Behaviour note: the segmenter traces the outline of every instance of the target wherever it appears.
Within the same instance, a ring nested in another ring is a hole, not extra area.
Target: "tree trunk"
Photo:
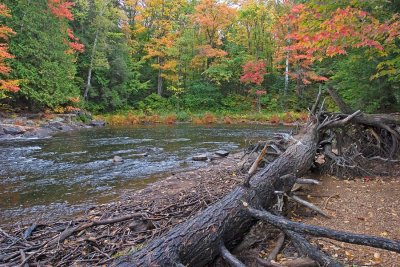
[[[287,99],[289,84],[289,52],[287,52],[286,55],[285,63],[285,67],[284,90],[283,94],[284,100],[284,110],[287,110]]]
[[[157,61],[159,65],[159,67],[157,79],[157,94],[160,96],[162,96],[163,92],[163,83],[162,70],[161,68],[162,64],[162,60],[159,56],[157,59]]]
[[[242,186],[237,187],[220,201],[209,207],[196,216],[172,229],[162,237],[151,242],[142,250],[117,260],[113,266],[173,266],[181,264],[191,266],[203,266],[211,262],[221,253],[220,249],[222,244],[229,250],[235,247],[243,238],[256,221],[253,217],[249,215],[248,207],[271,209],[275,203],[276,197],[275,191],[289,191],[295,182],[297,176],[304,174],[312,163],[317,147],[318,136],[315,124],[310,124],[307,128],[307,132],[304,136],[291,146],[279,157],[261,171],[252,177],[250,181],[250,187]]]
[[[95,37],[91,53],[90,64],[88,72],[87,81],[83,97],[84,97],[84,101],[88,99],[88,96],[89,90],[91,86],[92,70],[93,72],[94,59],[97,45],[99,33],[97,30]]]
[[[330,86],[327,90],[329,94],[332,98],[341,111],[342,112],[346,114],[351,114],[352,112],[351,108],[347,105],[339,95],[335,89],[331,87]]]

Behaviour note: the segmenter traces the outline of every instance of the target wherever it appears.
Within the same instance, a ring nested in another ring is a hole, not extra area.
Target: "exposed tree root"
[[[265,211],[258,210],[253,208],[248,208],[251,215],[259,219],[264,220],[278,228],[285,230],[293,231],[299,233],[306,234],[319,237],[324,237],[344,242],[361,245],[384,249],[395,252],[400,253],[400,241],[395,241],[388,239],[366,235],[350,233],[346,232],[333,230],[321,227],[302,224],[302,223],[293,222],[282,217],[277,216]]]

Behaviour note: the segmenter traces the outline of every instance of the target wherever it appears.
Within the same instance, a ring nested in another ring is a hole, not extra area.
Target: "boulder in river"
[[[225,157],[229,155],[230,152],[223,150],[219,150],[215,152],[215,154],[221,157]]]
[[[122,157],[118,156],[113,156],[115,157],[111,160],[115,163],[119,163],[124,161]]]
[[[197,161],[206,161],[208,160],[208,156],[205,154],[199,154],[194,156],[193,155],[192,160]]]
[[[16,135],[25,133],[26,131],[23,127],[17,126],[9,126],[7,127],[3,127],[3,130],[5,134]]]

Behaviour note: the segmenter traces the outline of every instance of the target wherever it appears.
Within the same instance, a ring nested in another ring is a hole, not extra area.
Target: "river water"
[[[49,139],[17,139],[0,142],[0,225],[33,217],[50,216],[51,212],[56,215],[72,213],[87,208],[88,206],[115,200],[122,191],[136,189],[156,180],[169,173],[202,167],[208,162],[195,162],[190,159],[193,155],[201,153],[211,153],[221,149],[234,152],[244,148],[251,142],[262,140],[277,132],[287,132],[289,128],[283,128],[260,125],[220,125],[202,126],[187,124],[169,125],[144,125],[128,127],[85,129],[59,134]],[[121,163],[112,163],[113,156],[120,156],[125,160]],[[140,156],[144,153],[148,153],[146,157]]]

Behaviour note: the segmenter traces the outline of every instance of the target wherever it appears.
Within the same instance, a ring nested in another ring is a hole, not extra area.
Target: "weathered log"
[[[171,266],[179,262],[188,266],[202,266],[213,261],[220,253],[220,244],[225,244],[228,250],[234,248],[243,238],[256,221],[249,213],[247,207],[263,208],[268,209],[272,208],[276,201],[275,191],[289,192],[296,180],[296,176],[300,176],[306,172],[312,164],[317,146],[318,135],[315,124],[310,124],[307,128],[307,133],[300,138],[274,161],[251,178],[250,187],[239,186],[218,202],[204,210],[200,214],[173,228],[163,236],[150,242],[145,248],[132,254],[122,257],[114,262],[113,266]]]

